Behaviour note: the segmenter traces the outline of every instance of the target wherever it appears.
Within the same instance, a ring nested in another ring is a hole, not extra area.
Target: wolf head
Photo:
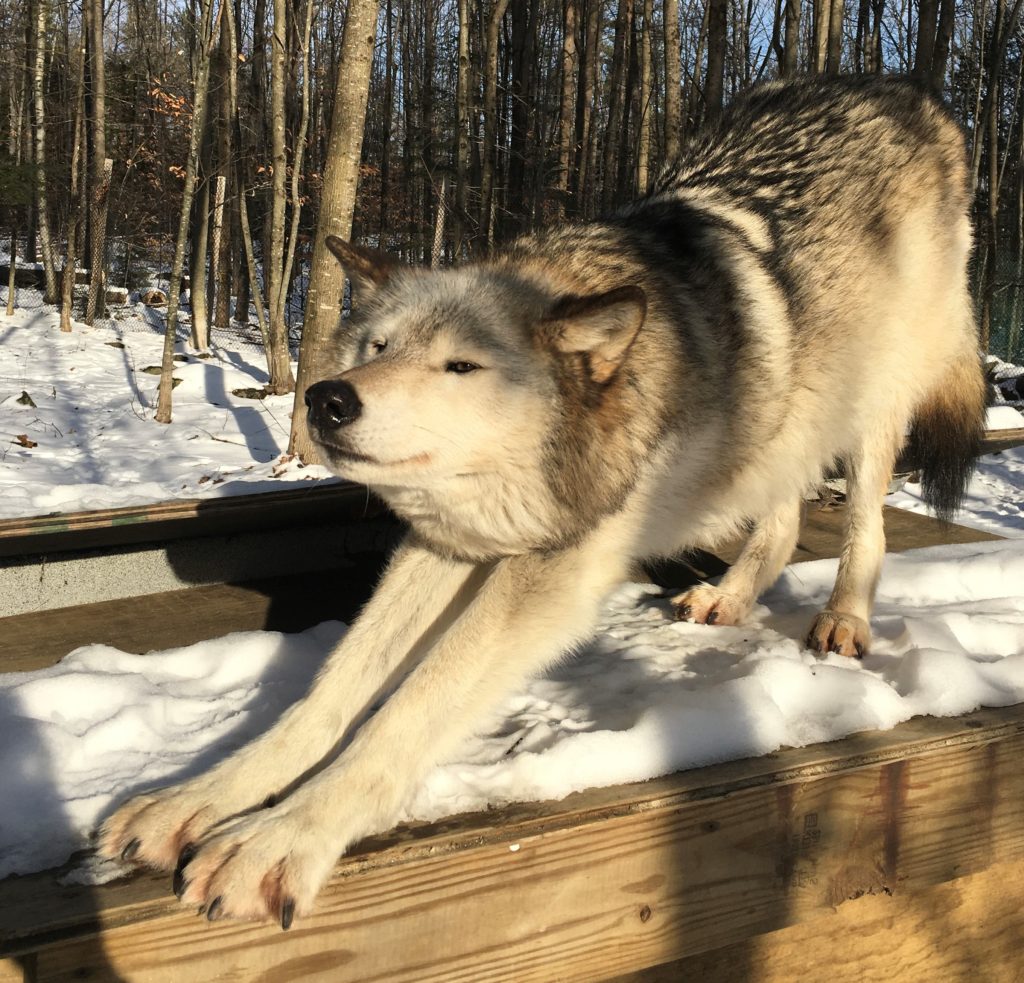
[[[433,509],[444,496],[499,494],[509,497],[517,487],[524,497],[556,496],[568,475],[598,486],[608,479],[582,473],[581,454],[611,423],[600,416],[614,402],[622,371],[646,317],[646,297],[640,286],[624,285],[589,295],[559,292],[551,279],[511,263],[491,262],[432,272],[399,266],[381,254],[329,237],[326,243],[351,276],[359,298],[358,312],[342,327],[332,355],[337,371],[308,389],[306,397],[308,427],[331,469],[372,487],[401,511],[410,491],[434,493]],[[523,501],[513,511],[529,511]]]

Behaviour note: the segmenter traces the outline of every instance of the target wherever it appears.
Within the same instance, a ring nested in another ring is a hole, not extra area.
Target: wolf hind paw
[[[807,647],[820,654],[832,652],[859,659],[869,652],[871,641],[871,632],[868,623],[857,616],[831,610],[824,610],[817,615],[812,624],[807,639]]]
[[[670,602],[674,606],[676,619],[711,625],[735,625],[741,622],[749,612],[750,603],[737,595],[712,585],[702,584],[672,598]]]

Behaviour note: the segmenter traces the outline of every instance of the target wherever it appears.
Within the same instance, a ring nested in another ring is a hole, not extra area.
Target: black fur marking
[[[914,419],[907,445],[906,457],[921,466],[923,498],[942,521],[950,521],[961,505],[982,444],[984,407],[954,406],[940,399],[935,405],[928,407]]]

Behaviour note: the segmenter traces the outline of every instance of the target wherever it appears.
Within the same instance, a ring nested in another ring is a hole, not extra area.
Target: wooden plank
[[[192,643],[236,631],[262,629],[297,631],[326,620],[349,620],[366,600],[384,562],[384,554],[371,552],[340,560],[339,568],[236,585],[213,585],[69,607],[60,610],[16,615],[0,619],[0,671],[23,671],[51,665],[78,646],[93,643],[109,644],[125,651],[142,653]],[[894,550],[918,546],[991,540],[998,536],[961,526],[940,524],[933,519],[896,509],[885,509],[888,544]],[[805,518],[794,561],[838,556],[841,549],[844,509],[811,510]],[[695,582],[697,575],[716,576],[726,568],[724,563],[705,553],[696,570],[683,564],[659,564],[657,582],[678,587]],[[743,544],[728,544],[718,552],[728,561],[734,560]]]
[[[694,771],[639,785],[587,792],[558,803],[527,805],[426,827],[407,827],[342,861],[313,914],[287,934],[272,926],[204,922],[175,904],[164,879],[147,877],[101,889],[71,912],[44,878],[25,878],[0,886],[0,944],[10,955],[34,953],[36,981],[78,978],[168,981],[186,978],[336,981],[579,981],[605,978],[732,945],[759,934],[806,923],[873,893],[901,896],[1024,857],[1024,769],[1024,707],[980,711],[956,720],[914,720],[887,733],[867,733],[829,744]]]
[[[883,510],[887,552],[898,552],[921,547],[988,541],[1004,538],[994,534],[953,523],[942,523],[929,516],[914,513],[887,505]],[[797,545],[791,562],[838,557],[841,553],[847,509],[842,505],[825,508],[808,507],[805,512]],[[716,549],[716,554],[728,563],[735,562],[743,545],[742,539]]]
[[[983,981],[987,983],[1020,983],[1024,978],[1024,860],[996,864],[987,870],[915,892],[865,895],[808,922],[751,938],[737,944],[639,972],[619,976],[606,983],[678,983],[691,980],[706,983],[791,983],[795,980],[827,980],[831,983],[940,983],[944,981]]]
[[[0,618],[0,672],[26,671],[50,666],[81,645],[98,643],[139,654],[187,645],[233,632],[259,629],[296,632],[328,620],[350,621],[367,600],[386,559],[383,553],[368,553],[341,560],[336,569],[250,582],[242,585],[209,585]]]
[[[985,454],[1014,448],[1020,446],[1024,446],[1024,428],[1014,428],[1016,429],[993,430],[986,431],[982,443],[982,453]]]
[[[335,483],[311,483],[307,486],[274,492],[205,499],[186,499],[136,506],[0,520],[0,557],[111,547],[147,542],[160,542],[181,538],[280,528],[383,516],[386,508],[362,486],[347,482]]]

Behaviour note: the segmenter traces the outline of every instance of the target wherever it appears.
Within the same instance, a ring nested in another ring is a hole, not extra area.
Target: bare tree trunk
[[[24,95],[26,122],[24,129],[19,135],[24,160],[30,164],[34,162],[32,118],[34,113],[33,86],[33,36],[35,19],[30,13],[24,20],[24,37],[23,56],[21,60],[22,87]],[[35,264],[38,260],[36,213],[30,200],[25,209],[25,244],[24,259],[29,264]]]
[[[287,158],[285,136],[285,102],[286,68],[285,61],[288,7],[287,0],[273,0],[274,19],[271,43],[271,155],[273,170],[269,241],[269,253],[262,258],[268,298],[270,349],[267,353],[269,375],[268,391],[281,394],[293,391],[295,384],[291,370],[285,310],[287,287],[283,266],[287,188]]]
[[[930,80],[934,89],[941,91],[944,83],[951,41],[955,24],[956,0],[941,0],[938,25],[936,34],[934,51],[931,61],[931,73]]]
[[[826,70],[828,74],[837,75],[841,70],[841,56],[842,32],[844,13],[844,0],[830,0],[828,4],[829,14],[828,41]]]
[[[693,62],[694,66],[687,104],[687,118],[695,125],[699,125],[702,113],[702,104],[704,97],[704,87],[697,82],[700,72],[700,67],[704,62],[707,45],[711,7],[711,3],[706,1],[703,5],[703,11],[700,27],[697,33],[697,42]]]
[[[561,67],[561,91],[559,125],[559,155],[557,185],[558,195],[557,212],[562,218],[566,214],[570,183],[569,179],[573,163],[573,137],[575,126],[575,85],[577,70],[576,34],[577,26],[577,0],[563,0],[563,37]]]
[[[533,99],[535,64],[535,39],[538,9],[538,0],[522,0],[511,7],[511,125],[507,177],[507,208],[505,230],[517,234],[529,226],[531,212],[527,200],[527,170],[533,133]]]
[[[34,180],[41,253],[44,271],[44,302],[51,304],[57,301],[57,282],[50,226],[46,174],[47,165],[46,150],[45,83],[45,53],[49,19],[48,0],[35,0],[36,4],[33,33],[34,47],[33,76],[34,121],[33,125],[35,169]]]
[[[225,257],[224,246],[225,242],[230,243],[229,236],[224,235],[225,198],[227,177],[222,173],[214,177],[214,199],[212,215],[211,248],[211,274],[210,279],[213,290],[214,325],[221,328],[227,327],[230,305],[229,286],[230,282],[229,255]]]
[[[497,119],[498,110],[497,97],[499,32],[509,0],[493,0],[491,11],[487,24],[484,84],[484,143],[482,157],[481,202],[479,228],[483,235],[487,248],[491,245],[493,233],[493,199],[496,159]]]
[[[220,40],[211,65],[211,81],[217,94],[217,113],[214,128],[217,146],[217,161],[214,188],[213,239],[211,254],[211,282],[213,290],[213,323],[216,328],[223,330],[228,328],[231,316],[232,270],[232,242],[231,227],[232,217],[230,209],[225,223],[225,208],[229,192],[235,198],[232,176],[234,152],[231,121],[235,111],[230,101],[230,87],[227,76],[231,69],[229,63],[237,57],[230,45],[229,17],[221,15]],[[223,0],[230,4],[233,0]]]
[[[249,320],[250,292],[256,309],[257,321],[266,353],[269,349],[269,335],[256,267],[249,220],[247,199],[241,159],[236,162],[235,175],[236,196],[238,211],[238,232],[245,264],[244,291],[240,290],[236,301],[235,320],[247,324]],[[233,143],[241,149],[242,142],[239,121],[240,110],[237,71],[238,57],[238,45],[235,16],[231,0],[225,0],[226,4],[223,15],[227,24],[229,38],[228,43],[231,56],[228,60],[227,82],[228,86],[228,97],[232,112],[231,123],[234,138]],[[257,14],[261,7],[257,4]]]
[[[681,43],[679,23],[679,0],[663,0],[664,32],[665,86],[665,155],[668,160],[673,160],[679,155],[682,135],[681,78]]]
[[[813,30],[811,70],[816,73],[824,73],[827,64],[828,42],[831,4],[829,0],[813,0]]]
[[[6,309],[6,315],[10,317],[15,313],[16,291],[17,236],[17,223],[12,221],[10,241],[9,269],[8,284],[8,293]]]
[[[616,164],[619,158],[620,136],[625,110],[626,94],[626,79],[631,8],[629,0],[618,0],[612,63],[609,80],[608,117],[603,158],[601,205],[602,212],[609,212],[616,197]]]
[[[801,0],[784,0],[785,6],[785,30],[784,51],[782,65],[782,75],[787,78],[795,76],[798,70],[800,38]]]
[[[389,196],[391,192],[391,133],[394,115],[394,45],[393,16],[391,0],[385,0],[385,61],[384,102],[381,125],[381,182],[378,229],[378,244],[383,250],[389,228],[388,215]],[[460,85],[465,84],[468,88],[468,79],[463,78],[463,70],[460,62]],[[460,0],[460,18],[462,5],[468,3],[468,0]],[[460,23],[460,40],[464,30]],[[468,24],[464,29],[468,31]],[[468,114],[466,123],[468,127]]]
[[[871,71],[876,74],[880,74],[883,70],[884,62],[882,50],[882,24],[885,6],[885,0],[872,0],[873,18],[871,38],[872,64]]]
[[[190,285],[189,291],[191,314],[191,344],[198,351],[206,351],[209,344],[208,275],[210,209],[210,188],[207,165],[207,153],[201,149],[204,174],[198,186],[198,196],[194,201],[194,211],[191,227],[191,254],[189,264]]]
[[[301,57],[302,89],[299,127],[293,152],[291,191],[291,224],[288,237],[283,269],[283,281],[286,285],[291,282],[300,230],[302,203],[299,184],[305,158],[305,147],[310,115],[310,44],[314,6],[313,0],[306,0],[304,12],[303,33],[301,39],[302,52]]]
[[[431,253],[431,267],[437,270],[441,265],[443,254],[447,190],[447,177],[443,175],[438,195],[438,201],[435,216],[435,225]]]
[[[999,167],[998,129],[1001,74],[1005,52],[1010,36],[1014,33],[1021,8],[1022,0],[1016,0],[1008,16],[1006,14],[1006,0],[997,0],[994,24],[992,30],[987,74],[988,78],[982,115],[986,128],[988,155],[986,252],[983,283],[980,334],[980,345],[983,352],[988,351],[990,341],[998,259]]]
[[[652,83],[652,57],[651,24],[653,17],[653,0],[643,0],[643,22],[640,29],[640,76],[639,93],[640,99],[638,127],[639,133],[637,156],[637,191],[642,195],[649,191],[650,179],[651,126],[654,109],[654,91]]]
[[[80,173],[84,124],[84,54],[80,43],[75,61],[75,82],[76,86],[73,142],[69,183],[70,191],[69,214],[62,283],[60,328],[62,332],[70,332],[74,290],[77,266],[77,241],[79,226],[85,222],[84,201],[81,191],[81,177]]]
[[[932,71],[932,63],[935,53],[938,16],[938,0],[919,0],[918,9],[918,29],[915,55],[912,73],[914,77],[923,80],[930,80]]]
[[[573,171],[572,192],[569,202],[568,212],[573,215],[588,215],[593,173],[591,162],[594,153],[593,120],[593,109],[597,86],[597,77],[600,60],[598,49],[602,7],[600,0],[583,0],[586,4],[586,24],[583,49],[580,61],[580,84],[577,90],[576,117],[575,130],[577,164]]]
[[[85,0],[84,9],[87,31],[90,66],[92,128],[92,180],[90,208],[91,229],[89,294],[84,320],[90,327],[98,316],[103,314],[105,303],[105,251],[109,188],[113,162],[107,157],[105,135],[106,116],[105,101],[104,13],[102,0]]]
[[[870,0],[859,0],[858,13],[854,39],[854,67],[857,72],[870,72],[871,59]]]
[[[459,31],[458,40],[458,68],[456,102],[457,130],[455,151],[456,179],[453,226],[454,254],[457,261],[461,253],[464,234],[464,222],[468,215],[468,204],[467,183],[470,160],[470,146],[469,129],[470,123],[469,100],[470,76],[470,19],[469,0],[458,0]]]
[[[1014,33],[1024,0],[1015,0],[1010,12],[1006,15],[1006,0],[997,0],[995,18],[990,34],[990,42],[988,56],[987,81],[983,103],[980,99],[980,92],[982,73],[979,73],[979,86],[978,99],[980,103],[980,111],[976,111],[975,124],[976,135],[973,150],[973,179],[976,190],[984,141],[978,131],[988,132],[982,128],[991,126],[991,120],[993,116],[998,119],[999,108],[998,104],[999,80],[1007,46]]]
[[[728,0],[708,0],[708,40],[707,75],[704,92],[705,96],[705,124],[714,123],[720,117],[723,107],[724,75],[727,40],[727,20]]]
[[[378,0],[349,0],[323,179],[323,187],[317,231],[314,242],[292,422],[289,452],[310,463],[317,460],[316,450],[306,431],[304,396],[306,388],[326,373],[326,341],[338,324],[345,274],[323,242],[329,232],[346,238],[351,234],[378,9]]]
[[[168,290],[168,306],[162,357],[158,402],[155,419],[159,423],[168,424],[172,422],[173,358],[176,337],[178,309],[191,209],[199,163],[200,147],[205,126],[212,38],[212,16],[213,0],[199,0],[202,4],[197,43],[193,110],[179,224]]]

